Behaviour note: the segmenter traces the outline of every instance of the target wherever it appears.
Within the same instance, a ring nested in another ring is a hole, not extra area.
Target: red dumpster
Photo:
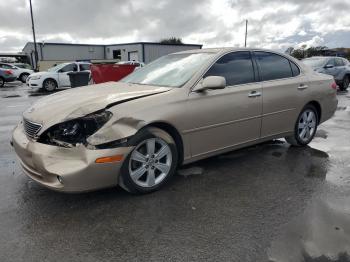
[[[110,81],[118,81],[129,74],[134,71],[136,67],[135,65],[119,64],[92,64],[91,67],[91,73],[94,83],[99,84],[97,83],[102,83]]]

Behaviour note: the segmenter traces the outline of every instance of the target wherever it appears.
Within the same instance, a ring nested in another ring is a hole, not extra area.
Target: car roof
[[[306,59],[316,59],[314,58],[319,59],[325,58],[323,59],[336,58],[347,59],[342,57],[337,56],[339,57],[335,56],[311,56],[313,57],[303,58]]]
[[[188,50],[174,53],[177,54],[196,53],[207,53],[224,54],[229,52],[242,51],[258,51],[274,53],[280,55],[285,56],[290,58],[291,56],[282,52],[276,51],[270,49],[256,48],[247,48],[241,47],[243,48],[233,47],[224,47],[220,48],[206,48],[200,49]]]

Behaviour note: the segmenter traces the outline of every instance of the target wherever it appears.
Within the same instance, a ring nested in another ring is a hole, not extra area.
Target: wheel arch
[[[160,129],[168,133],[174,140],[175,141],[178,152],[178,165],[180,165],[183,163],[184,157],[184,149],[183,140],[181,135],[179,131],[172,125],[166,122],[158,121],[157,122],[153,122],[143,127],[144,128],[151,127],[155,127]]]
[[[315,107],[317,111],[318,121],[317,125],[318,124],[321,122],[322,114],[322,109],[320,103],[314,100],[313,100],[309,102],[304,106],[309,105],[311,105]]]
[[[30,75],[30,73],[26,72],[22,72],[19,76],[19,78],[24,75]]]

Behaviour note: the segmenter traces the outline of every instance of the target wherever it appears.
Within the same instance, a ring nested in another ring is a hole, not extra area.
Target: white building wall
[[[138,54],[139,60],[142,61],[142,44],[129,44],[125,45],[115,45],[107,46],[105,47],[106,51],[106,59],[113,59],[113,50],[121,50],[121,61],[128,61],[129,59],[129,52],[137,52]]]
[[[60,60],[64,61],[87,60],[101,59],[105,59],[104,54],[104,45],[76,45],[54,44],[48,44],[50,43],[45,44],[37,43],[37,47],[38,55],[39,60]],[[34,51],[34,43],[28,43],[22,51],[29,55]]]

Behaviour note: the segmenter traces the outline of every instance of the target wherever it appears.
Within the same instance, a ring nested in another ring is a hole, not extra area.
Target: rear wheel
[[[169,134],[160,129],[151,127],[140,131],[130,142],[131,144],[136,145],[132,151],[125,160],[122,167],[120,180],[119,183],[126,191],[133,193],[147,193],[155,191],[161,188],[172,177],[176,170],[178,160],[177,149],[175,142]]]
[[[285,138],[288,143],[295,146],[304,146],[311,142],[315,134],[317,129],[318,119],[318,114],[316,109],[313,105],[309,104],[304,107],[302,111],[299,115],[294,129],[294,135]]]
[[[341,91],[344,91],[348,88],[350,80],[348,75],[344,76],[344,78],[341,84],[339,84],[339,87]]]
[[[3,77],[0,77],[0,87],[3,87],[5,83],[5,81]]]
[[[46,79],[43,83],[43,87],[45,91],[51,92],[55,90],[57,88],[57,84],[55,80],[51,79]]]
[[[22,83],[26,83],[26,80],[29,75],[28,73],[24,73],[20,75],[19,79]]]

